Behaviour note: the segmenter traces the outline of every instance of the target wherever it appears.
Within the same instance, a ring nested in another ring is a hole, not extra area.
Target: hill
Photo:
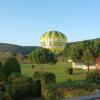
[[[0,44],[0,55],[7,54],[18,54],[19,53],[23,55],[27,55],[33,50],[39,47],[35,46],[20,46],[11,44],[1,43]]]
[[[8,56],[14,54],[20,54],[25,56],[29,54],[31,51],[37,49],[35,48],[40,48],[37,46],[22,46],[10,44],[4,43],[0,43],[0,56],[6,56],[7,55]],[[64,54],[63,56],[64,56],[68,55],[66,54],[69,50],[70,52],[70,48],[79,46],[84,48],[88,47],[92,49],[92,51],[95,51],[93,52],[98,51],[99,54],[100,50],[100,38],[95,39],[81,41],[71,42],[67,43],[64,52],[63,50]],[[70,54],[69,52],[68,54]]]

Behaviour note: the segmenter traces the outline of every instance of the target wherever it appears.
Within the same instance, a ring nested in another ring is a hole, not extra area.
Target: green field
[[[64,83],[69,79],[75,80],[75,81],[84,79],[86,74],[86,71],[79,69],[74,69],[74,74],[72,75],[68,75],[66,71],[68,67],[71,67],[71,64],[66,62],[59,62],[54,65],[49,65],[51,64],[45,65],[34,65],[36,66],[33,71],[32,66],[32,64],[22,64],[21,66],[22,70],[22,74],[26,76],[32,76],[35,71],[47,71],[45,72],[49,71],[47,72],[52,72],[56,75],[56,79],[57,83]]]

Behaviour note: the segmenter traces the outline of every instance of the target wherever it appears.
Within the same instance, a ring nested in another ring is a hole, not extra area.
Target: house
[[[76,69],[80,69],[87,70],[87,65],[83,64],[84,63],[78,62],[76,63],[69,59],[69,60],[67,61],[72,63],[72,68]],[[90,65],[89,68],[91,70],[95,70],[96,68],[96,64],[92,65]],[[100,68],[100,67],[99,66],[99,68]]]

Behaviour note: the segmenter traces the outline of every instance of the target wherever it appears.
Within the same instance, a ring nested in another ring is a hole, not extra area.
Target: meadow
[[[81,69],[74,69],[73,74],[74,75],[70,75],[67,73],[67,69],[72,66],[71,63],[63,62],[57,62],[57,63],[53,65],[49,64],[39,65],[35,65],[34,69],[32,69],[32,64],[22,64],[21,66],[22,70],[22,74],[25,76],[33,76],[33,73],[36,71],[40,71],[53,72],[55,74],[57,83],[64,83],[62,84],[66,83],[67,80],[70,79],[74,81],[82,80],[85,79],[86,71]]]

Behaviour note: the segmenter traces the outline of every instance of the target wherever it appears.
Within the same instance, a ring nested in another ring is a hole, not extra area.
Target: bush
[[[8,90],[11,95],[12,96],[14,100],[22,100],[23,98],[27,98],[34,97],[34,82],[32,78],[19,77],[15,77],[17,78],[12,79],[9,84],[9,88],[8,86],[9,89]]]
[[[95,72],[91,72],[86,74],[86,79],[89,81],[94,82],[99,84],[100,82],[100,74]]]
[[[0,94],[0,100],[3,100],[3,96],[4,95]]]
[[[50,72],[35,72],[33,76],[35,80],[39,80],[43,81],[47,84],[48,83],[55,83],[56,82],[56,78],[54,74]]]
[[[10,94],[6,92],[4,94],[0,94],[0,100],[13,100]]]
[[[56,82],[56,78],[54,74],[50,72],[35,72],[34,75],[34,79],[39,82],[40,80],[41,86],[41,96],[42,96],[44,100],[57,100],[59,99],[55,99],[57,98],[56,94],[57,96],[56,89],[54,86],[54,85]],[[39,89],[39,84],[38,87],[37,89]]]
[[[60,100],[61,98],[59,94],[60,94],[57,90],[57,89],[54,84],[47,84],[46,86],[45,84],[45,89],[43,99],[46,100]]]
[[[4,98],[3,97],[3,93],[4,94],[6,90],[5,83],[4,81],[0,81],[0,98]],[[1,100],[3,99],[0,99]]]
[[[7,78],[14,73],[21,73],[21,70],[19,62],[15,59],[17,58],[11,57],[9,58],[5,61],[3,69],[5,77]]]
[[[3,80],[4,78],[3,66],[1,62],[0,63],[0,80]]]
[[[41,90],[41,82],[42,81],[38,80],[36,82],[35,80],[34,89],[34,97],[41,97],[42,93],[41,95],[42,88]]]
[[[68,68],[67,71],[69,75],[72,75],[73,73],[73,68]]]
[[[4,92],[3,99],[4,100],[13,100],[10,94],[6,92],[5,94]]]

